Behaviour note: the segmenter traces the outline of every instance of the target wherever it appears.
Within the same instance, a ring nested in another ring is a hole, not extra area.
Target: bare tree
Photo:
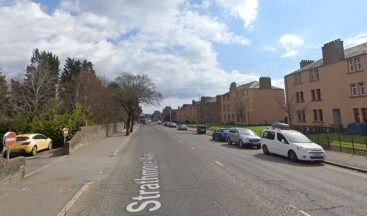
[[[236,92],[236,96],[231,98],[231,107],[233,107],[234,112],[237,117],[239,116],[240,117],[240,121],[243,122],[243,117],[246,116],[247,118],[247,123],[250,124],[250,114],[253,110],[254,108],[252,99],[250,95],[244,93],[244,95],[240,95],[239,92]]]
[[[116,78],[116,82],[120,89],[121,104],[128,116],[127,120],[126,135],[133,131],[133,126],[139,112],[141,104],[145,104],[154,105],[158,104],[162,98],[162,96],[158,90],[156,89],[155,85],[148,76],[144,75],[136,75],[129,73],[123,73]]]
[[[282,98],[274,98],[276,102],[280,105],[281,111],[285,114],[286,114],[288,120],[288,124],[291,125],[293,124],[293,121],[297,115],[297,111],[299,110],[303,110],[306,114],[307,112],[309,103],[303,104],[301,105],[303,106],[298,106],[297,100],[295,94],[288,96],[285,100]]]
[[[53,81],[48,70],[48,65],[44,63],[41,64],[28,66],[26,74],[24,80],[17,80],[13,79],[11,80],[12,96],[19,109],[31,119],[37,115],[40,114],[45,105],[50,101],[50,95],[53,95],[54,90]]]

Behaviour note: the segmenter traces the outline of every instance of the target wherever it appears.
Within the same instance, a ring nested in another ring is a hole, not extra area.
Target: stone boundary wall
[[[25,158],[23,157],[18,157],[12,159],[8,161],[2,158],[0,158],[0,186],[4,184],[6,184],[14,182],[24,177],[25,173]]]
[[[71,154],[75,152],[79,149],[83,147],[94,143],[104,138],[123,131],[123,122],[117,122],[119,123],[114,123],[99,125],[87,126],[81,127],[81,130],[76,133],[72,138],[70,141],[68,141],[64,147],[64,154]]]

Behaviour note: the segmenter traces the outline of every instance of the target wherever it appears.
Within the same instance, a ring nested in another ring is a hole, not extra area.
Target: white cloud
[[[229,11],[232,16],[236,16],[243,20],[245,28],[249,28],[253,27],[253,23],[256,19],[258,12],[259,3],[258,0],[217,0],[218,3],[227,10]]]
[[[233,72],[228,73],[220,68],[217,58],[217,54],[213,48],[214,43],[246,45],[250,43],[247,39],[230,31],[227,26],[214,17],[185,6],[187,2],[183,0],[158,1],[144,0],[137,2],[128,0],[120,1],[107,0],[102,4],[96,0],[62,1],[59,6],[50,14],[42,10],[42,5],[29,1],[23,0],[10,4],[0,4],[0,51],[0,66],[10,77],[24,72],[34,48],[38,48],[51,51],[60,57],[62,64],[66,57],[86,58],[94,62],[98,74],[112,80],[120,73],[124,71],[149,75],[153,80],[166,98],[177,98],[185,100],[196,97],[198,93],[202,95],[215,95],[225,91],[232,80],[239,80],[245,82],[257,79],[256,75]]]
[[[263,48],[265,51],[269,51],[274,52],[278,50],[274,47],[270,46],[266,46]]]
[[[359,34],[355,36],[346,38],[344,43],[347,48],[359,45],[363,43],[367,42],[367,33],[363,33]]]
[[[278,42],[285,50],[287,52],[280,57],[282,57],[286,58],[291,57],[293,57],[298,54],[297,48],[301,45],[303,45],[304,41],[299,37],[294,35],[289,34],[286,34],[282,35]]]

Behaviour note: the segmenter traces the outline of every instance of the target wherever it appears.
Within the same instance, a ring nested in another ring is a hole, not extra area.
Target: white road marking
[[[217,161],[215,161],[216,164],[223,167],[224,165],[221,163]]]
[[[55,163],[64,159],[70,155],[64,155],[48,164],[40,168],[25,175],[24,178],[26,178],[36,173],[37,173],[42,170],[50,166]]]
[[[215,204],[216,205],[220,208],[224,216],[227,216],[227,214],[224,209],[220,204],[215,201],[217,200],[212,199]]]
[[[178,141],[181,143],[184,141],[180,140]]]
[[[195,150],[195,148],[193,147],[190,148],[193,150]]]
[[[80,197],[88,188],[93,182],[89,182],[89,183],[84,184],[82,187],[72,198],[64,207],[57,215],[58,216],[65,216],[67,213],[72,207],[75,203]]]
[[[116,156],[123,146],[130,140],[133,135],[137,130],[140,126],[140,124],[129,136],[125,141],[121,144],[120,145],[114,152],[112,155],[112,156]]]
[[[305,216],[312,216],[306,212],[302,210],[297,208],[297,207],[293,205],[288,205],[291,207],[295,209],[299,212]]]

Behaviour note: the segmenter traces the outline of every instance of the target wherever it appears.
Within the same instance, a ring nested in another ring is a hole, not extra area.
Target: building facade
[[[195,101],[194,100],[192,104],[185,104],[181,107],[178,107],[177,111],[176,112],[176,119],[178,122],[191,123],[197,123],[198,121],[197,110],[196,106],[197,106]]]
[[[267,125],[277,121],[281,121],[284,120],[284,112],[282,112],[282,104],[284,100],[284,90],[271,85],[271,79],[268,77],[262,77],[257,81],[251,82],[243,85],[237,86],[236,83],[232,83],[228,92],[219,96],[221,103],[221,122],[229,124],[256,125]]]
[[[289,116],[291,123],[295,125],[316,126],[331,126],[337,129],[345,128],[349,123],[356,122],[363,122],[367,123],[367,96],[366,92],[367,78],[367,43],[362,44],[348,49],[344,49],[343,42],[339,39],[325,44],[322,48],[322,59],[316,61],[310,60],[301,60],[299,69],[290,74],[286,75],[284,79],[287,98],[287,103],[294,107]]]
[[[221,123],[221,102],[220,97],[216,96],[217,97],[202,97],[201,96],[200,101],[196,102],[196,106],[198,119],[198,123]]]

